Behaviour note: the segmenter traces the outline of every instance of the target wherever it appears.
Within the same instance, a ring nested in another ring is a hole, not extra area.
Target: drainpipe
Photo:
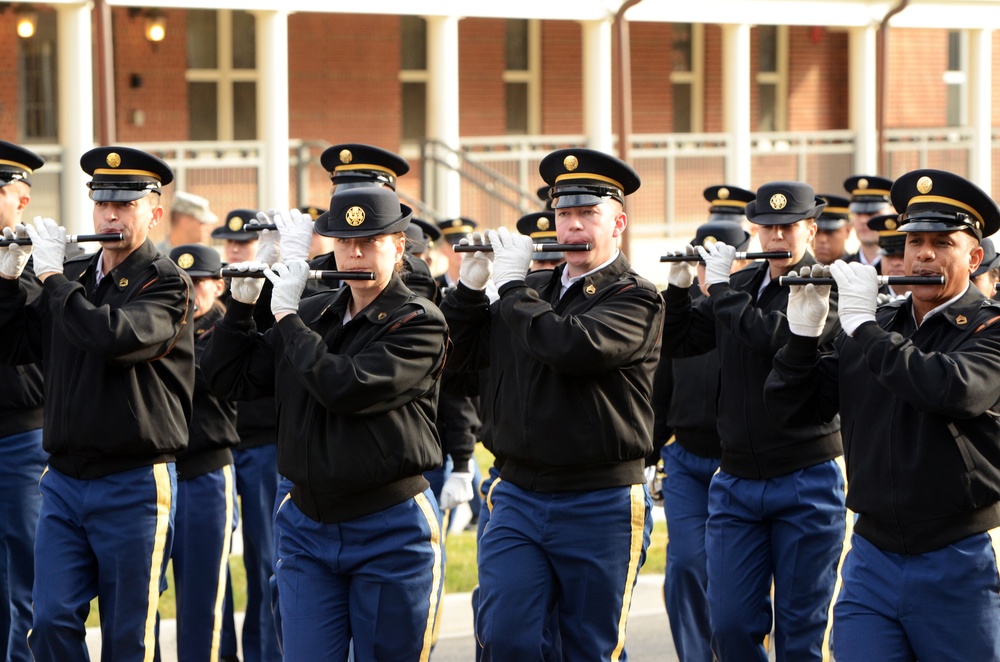
[[[898,4],[887,13],[882,20],[879,27],[880,39],[878,47],[877,80],[878,80],[877,91],[876,131],[877,149],[877,168],[880,173],[887,168],[884,161],[883,134],[885,123],[885,110],[887,93],[888,49],[889,21],[892,17],[901,12],[908,6],[910,0],[901,0]]]
[[[616,90],[617,96],[617,128],[619,157],[624,161],[628,162],[628,158],[631,130],[631,82],[630,49],[628,23],[624,16],[627,10],[638,4],[642,0],[626,0],[620,7],[616,13],[614,23],[618,44],[618,65]],[[622,244],[621,249],[627,257],[630,253],[630,233],[624,233],[622,237]]]

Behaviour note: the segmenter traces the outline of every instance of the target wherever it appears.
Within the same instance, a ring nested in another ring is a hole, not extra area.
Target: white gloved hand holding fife
[[[273,215],[274,224],[278,227],[280,242],[281,259],[287,265],[296,260],[307,260],[312,241],[314,223],[311,217],[296,209],[292,209],[286,212],[279,212]]]
[[[255,260],[263,263],[269,266],[281,261],[280,234],[278,231],[266,229],[259,232],[259,238]],[[258,212],[255,221],[248,226],[253,228],[253,225],[266,225],[274,223],[272,217],[278,214],[272,210],[269,212]]]
[[[856,329],[866,322],[875,320],[879,284],[875,267],[855,262],[849,264],[837,259],[830,267],[830,271],[836,282],[839,294],[838,307],[839,320],[842,327],[849,336],[853,336]]]
[[[493,272],[492,254],[488,252],[477,251],[470,253],[464,253],[460,264],[459,281],[469,288],[480,291],[484,290]],[[467,239],[463,238],[460,242],[461,245],[472,245],[481,246],[485,243],[483,237],[480,233],[474,233]]]
[[[451,509],[463,503],[469,502],[474,496],[472,459],[461,472],[457,468],[452,471],[442,487],[440,505],[442,511]]]
[[[684,289],[690,288],[693,283],[697,264],[697,260],[672,262],[668,271],[668,284]],[[694,246],[687,244],[682,251],[671,252],[671,255],[695,256],[697,253]]]
[[[252,305],[256,303],[264,284],[264,279],[260,277],[253,278],[249,277],[233,277],[230,286],[233,299],[239,302]],[[227,269],[243,272],[262,272],[268,266],[259,260],[229,264]]]
[[[706,265],[706,275],[705,280],[707,285],[719,283],[728,283],[736,252],[735,248],[722,242],[718,242],[706,248],[701,246],[696,247]]]
[[[286,263],[279,263],[263,271],[273,285],[271,300],[271,312],[277,318],[280,313],[290,313],[294,314],[298,312],[298,305],[308,277],[309,265],[304,260],[296,259]]]
[[[830,306],[829,297],[831,289],[831,285],[822,285],[809,284],[802,286],[790,286],[787,308],[787,316],[789,328],[793,334],[806,337],[820,337],[825,326]],[[802,266],[799,273],[800,277],[829,277],[829,267],[817,264],[810,266]]]
[[[533,248],[533,243],[530,237],[518,234],[514,236],[506,227],[502,227],[498,230],[492,230],[488,232],[490,243],[493,247],[493,279],[498,289],[502,288],[507,283],[524,279],[529,270]]]
[[[51,218],[34,217],[34,224],[26,224],[26,231],[32,242],[33,265],[36,275],[41,276],[47,273],[63,273],[63,263],[65,258],[66,244],[66,230]]]
[[[26,241],[22,244],[12,244],[5,247],[0,247],[0,277],[12,280],[17,280],[23,271],[32,251],[32,245]],[[28,239],[24,225],[18,224],[15,229],[3,228],[3,240]]]

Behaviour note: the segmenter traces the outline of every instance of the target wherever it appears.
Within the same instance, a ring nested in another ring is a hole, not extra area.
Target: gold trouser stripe
[[[619,617],[618,638],[617,645],[611,655],[611,662],[618,662],[624,649],[626,625],[635,583],[637,579],[642,551],[646,511],[645,506],[645,495],[643,485],[632,485],[630,489],[631,517],[631,536],[629,564],[624,589],[621,612]]]
[[[823,662],[831,661],[830,640],[833,623],[833,611],[843,585],[842,574],[843,565],[852,545],[851,540],[853,534],[854,514],[849,510],[845,511],[845,532],[841,555],[838,562],[836,580],[832,598],[828,607],[828,613],[827,622],[822,643],[822,658]],[[835,460],[845,479],[845,495],[847,486],[846,475],[846,467],[843,456],[839,456]]]
[[[496,486],[500,484],[501,480],[498,476],[493,482],[490,487],[486,496],[486,504],[490,513],[492,514],[493,508],[493,497],[492,499],[493,492]]]
[[[430,529],[431,534],[430,541],[433,552],[432,584],[429,599],[429,608],[421,653],[419,658],[420,662],[428,662],[431,648],[435,640],[439,616],[438,609],[438,598],[442,579],[441,556],[441,533],[434,507],[423,492],[413,497],[423,513]]]
[[[166,463],[159,463],[152,466],[156,489],[156,509],[157,507],[155,534],[150,566],[144,645],[144,662],[152,662],[155,652],[155,628],[159,594],[160,576],[163,565],[172,499],[169,472]]]
[[[234,519],[233,464],[222,467],[224,480],[224,496],[226,503],[224,537],[219,567],[218,582],[213,614],[213,629],[210,660],[217,660],[221,643],[222,614],[227,576],[228,560],[231,546],[232,532],[232,523]]]
[[[1000,577],[1000,528],[993,528],[987,532],[990,537],[995,556],[998,575]]]

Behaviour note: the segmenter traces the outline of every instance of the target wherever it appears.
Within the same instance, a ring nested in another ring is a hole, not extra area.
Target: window
[[[515,135],[537,133],[540,127],[539,106],[539,93],[540,28],[537,20],[517,19],[506,19],[505,24],[505,68],[504,72],[506,133]]]
[[[763,26],[756,27],[758,64],[756,79],[758,95],[758,131],[785,131],[787,124],[787,72],[788,50],[788,26]]]
[[[407,141],[420,141],[426,136],[426,99],[427,77],[426,65],[427,45],[427,34],[426,21],[420,16],[400,16],[401,42],[401,69],[400,74],[402,102],[402,140]]]
[[[244,11],[222,10],[188,10],[187,66],[189,125],[189,140],[254,140],[257,136],[257,114],[256,25],[253,15]]]
[[[968,65],[967,56],[968,50],[967,37],[965,31],[948,31],[948,59],[947,70],[942,78],[946,86],[946,97],[947,101],[946,118],[947,126],[965,126],[968,122],[967,109],[967,75]]]
[[[703,63],[703,24],[671,24],[671,70],[670,74],[673,124],[671,129],[675,133],[700,132],[703,126],[702,97]]]
[[[37,16],[36,33],[29,39],[18,39],[20,80],[19,109],[19,122],[21,138],[24,142],[58,141],[57,105],[57,59],[56,12],[40,11]]]

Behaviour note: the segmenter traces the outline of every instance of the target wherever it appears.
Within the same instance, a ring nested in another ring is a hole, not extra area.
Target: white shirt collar
[[[105,276],[103,269],[103,251],[101,251],[98,257],[96,265],[95,278],[95,283],[99,285]]]
[[[911,315],[915,323],[918,328],[933,315],[942,312],[952,304],[964,296],[971,284],[971,282],[960,294],[927,312],[924,316],[922,322],[917,323],[913,307],[911,305]]]
[[[571,277],[568,274],[568,265],[563,270],[561,276],[561,280],[560,299],[570,286],[577,281],[598,271],[610,265],[619,255],[620,251],[616,248],[613,254],[608,260],[597,267],[579,276]]]

